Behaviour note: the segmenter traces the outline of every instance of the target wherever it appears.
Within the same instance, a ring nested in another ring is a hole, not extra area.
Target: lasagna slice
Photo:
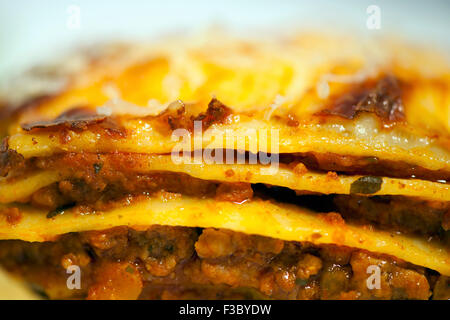
[[[69,68],[70,62],[40,70],[32,79],[60,85],[48,85],[46,91],[18,90],[1,95],[0,132],[4,136],[0,152],[0,264],[44,296],[57,299],[450,299],[450,70],[448,62],[436,54],[388,39],[367,43],[335,35],[305,34],[287,39],[262,42],[235,39],[179,40],[152,45],[120,44],[82,53],[77,69]]]

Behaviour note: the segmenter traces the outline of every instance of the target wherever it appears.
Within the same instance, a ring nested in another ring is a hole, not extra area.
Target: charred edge
[[[228,116],[232,114],[232,110],[226,106],[221,102],[214,97],[209,103],[206,112],[201,113],[196,116],[189,115],[186,109],[184,104],[182,104],[176,109],[169,109],[165,111],[159,116],[156,118],[165,123],[166,123],[171,130],[181,129],[186,129],[192,132],[194,128],[194,121],[202,121],[202,129],[205,130],[215,123],[224,123]]]
[[[86,129],[88,125],[105,121],[106,116],[96,114],[94,111],[89,109],[85,107],[78,107],[69,110],[63,113],[56,118],[52,120],[47,120],[24,124],[21,125],[22,129],[26,131],[31,131],[32,129],[39,128],[64,127],[72,129]]]
[[[232,114],[232,110],[226,106],[221,102],[215,98],[213,98],[208,105],[208,109],[207,109],[206,113],[202,113],[197,116],[193,121],[202,121],[202,126],[204,130],[208,129],[212,124],[219,123],[224,123],[228,116]]]
[[[352,119],[361,112],[365,112],[374,113],[383,120],[392,121],[403,121],[405,117],[401,96],[401,89],[397,80],[394,76],[388,75],[375,82],[368,81],[352,89],[351,91],[336,99],[332,105],[319,113],[319,115],[334,115],[350,119]]]
[[[187,114],[185,104],[181,102],[178,104],[172,104],[162,113],[156,117],[162,123],[166,123],[169,127],[170,130],[175,130],[181,128],[191,129],[192,125],[192,122],[190,118]]]
[[[78,108],[73,108],[63,113],[53,120],[45,120],[21,125],[22,129],[26,131],[30,131],[36,129],[56,129],[60,130],[62,136],[61,139],[64,143],[69,139],[65,139],[69,130],[77,131],[81,131],[89,129],[95,130],[97,129],[111,137],[116,138],[122,138],[126,136],[126,130],[113,118],[98,114],[93,110],[86,107],[76,107]]]
[[[124,129],[113,118],[98,114],[94,111],[86,107],[79,107],[68,110],[52,120],[46,120],[23,124],[21,126],[23,130],[28,131],[35,129],[53,129],[57,128],[63,130],[85,130],[92,126],[97,125],[99,129],[103,129],[108,135],[115,137],[125,137],[126,133]],[[157,119],[167,124],[171,130],[182,128],[192,131],[194,126],[194,121],[201,121],[203,130],[205,130],[215,123],[224,123],[228,116],[232,114],[232,110],[215,98],[211,100],[205,113],[201,113],[195,117],[188,115],[184,104],[175,109],[169,109],[162,113]]]

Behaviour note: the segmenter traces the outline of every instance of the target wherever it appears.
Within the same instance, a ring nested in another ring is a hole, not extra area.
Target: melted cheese
[[[356,175],[352,176],[342,175],[331,175],[309,171],[302,173],[297,173],[286,167],[271,168],[277,171],[271,172],[270,166],[265,166],[258,164],[217,164],[193,163],[193,159],[189,158],[190,163],[186,162],[175,163],[169,155],[150,155],[133,162],[134,167],[128,168],[138,173],[150,173],[154,171],[164,171],[184,173],[199,179],[232,182],[262,183],[270,185],[286,187],[294,190],[315,192],[325,194],[349,194],[352,183],[362,176]],[[400,179],[383,177],[383,182],[380,190],[370,195],[403,195],[441,201],[450,201],[450,185],[446,184],[414,179]],[[6,203],[25,199],[39,189],[55,182],[70,178],[56,171],[49,170],[32,174],[21,179],[17,178],[0,180],[0,203]]]
[[[374,252],[391,255],[409,262],[435,270],[445,275],[450,275],[450,251],[441,245],[419,238],[365,228],[328,220],[324,217],[293,205],[285,205],[257,199],[241,204],[185,197],[172,198],[162,197],[160,198],[150,198],[101,213],[75,214],[69,210],[62,215],[49,219],[42,210],[25,206],[18,206],[23,215],[22,219],[12,226],[3,219],[0,224],[0,239],[20,239],[28,241],[43,241],[50,240],[61,234],[91,230],[101,230],[119,226],[128,226],[139,230],[155,224],[173,226],[226,228],[235,231],[292,241],[305,241],[317,244],[333,244],[363,249]]]

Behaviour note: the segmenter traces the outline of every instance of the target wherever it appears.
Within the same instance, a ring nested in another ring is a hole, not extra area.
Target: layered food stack
[[[152,45],[121,44],[91,48],[57,65],[33,70],[3,94],[0,109],[3,140],[0,157],[0,264],[50,298],[127,299],[178,299],[195,298],[218,299],[450,299],[449,281],[450,175],[450,70],[446,61],[436,54],[389,39],[370,41],[335,35],[304,34],[295,37],[262,41],[233,39],[223,35],[185,40],[175,39]]]

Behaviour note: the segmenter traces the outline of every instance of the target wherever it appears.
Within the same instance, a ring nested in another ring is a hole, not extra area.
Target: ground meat
[[[317,281],[311,281],[304,285],[305,286],[300,286],[296,299],[301,300],[315,300],[320,299],[320,289],[319,282]]]
[[[235,296],[247,298],[310,299],[426,299],[430,297],[431,284],[434,288],[434,299],[440,299],[448,296],[448,278],[442,277],[436,280],[424,269],[389,257],[349,248],[330,245],[315,246],[309,243],[290,242],[218,229],[198,229],[194,228],[154,226],[144,230],[138,231],[124,227],[101,231],[94,231],[64,235],[56,242],[30,243],[19,241],[0,241],[0,263],[7,269],[38,285],[45,294],[52,298],[124,299],[147,298],[164,299],[182,297],[224,298]],[[67,274],[65,268],[77,264],[82,270],[82,289],[69,291],[66,286]],[[369,288],[367,282],[370,275],[367,271],[369,266],[380,266],[380,289]],[[202,288],[206,288],[207,292],[201,293]]]
[[[91,260],[91,256],[80,240],[77,234],[68,234],[63,237],[62,241],[37,243],[30,243],[16,240],[6,241],[0,241],[0,260],[3,267],[12,272],[23,276],[32,285],[33,289],[45,296],[53,299],[82,298],[86,297],[87,291],[91,282],[91,273],[93,265]],[[82,281],[82,286],[80,290],[69,290],[66,284],[67,278],[66,268],[69,265],[76,264],[81,267]],[[74,263],[68,262],[69,259]]]
[[[437,282],[436,282],[433,294],[433,299],[436,300],[450,300],[450,277],[442,276],[440,276]]]
[[[352,267],[353,275],[351,280],[353,284],[361,294],[361,298],[368,299],[428,299],[430,295],[428,281],[421,268],[415,270],[411,269],[407,269],[394,262],[381,259],[364,252],[353,252],[350,263]],[[369,289],[367,283],[369,266],[375,266],[380,268],[381,275],[380,288]]]
[[[143,284],[141,275],[135,266],[126,262],[117,262],[115,263],[105,263],[98,266],[95,271],[95,280],[90,287],[87,298],[91,300],[136,300],[139,296],[142,290]]]
[[[118,227],[103,231],[89,231],[80,233],[80,237],[82,241],[88,243],[98,256],[105,256],[112,257],[117,259],[124,258],[123,254],[126,250],[128,245],[128,228],[124,227]]]
[[[184,228],[172,228],[155,226],[143,232],[138,232],[124,227],[120,227],[105,231],[93,231],[85,232],[80,234],[81,239],[90,246],[97,256],[103,259],[122,260],[127,260],[135,262],[139,260],[147,271],[154,276],[160,277],[169,275],[180,261],[188,259],[193,255],[194,249],[193,250],[194,243],[197,238],[197,234],[194,229]]]
[[[134,241],[143,247],[138,256],[145,264],[145,268],[151,275],[159,277],[166,276],[173,272],[176,265],[181,261],[189,259],[194,254],[194,243],[197,238],[197,234],[194,229],[184,228],[177,228],[155,227],[146,231],[145,236],[134,233],[132,235]]]
[[[343,247],[332,245],[327,245],[329,246],[322,247],[321,250],[321,256],[327,261],[334,262],[341,265],[345,265],[349,264],[353,249],[348,247]]]
[[[373,222],[382,227],[394,228],[401,231],[430,235],[442,233],[445,228],[445,216],[450,209],[450,202],[441,202],[421,200],[415,200],[406,197],[380,196],[374,197],[338,195],[334,197],[334,201],[339,211],[344,218],[362,219],[369,222]]]
[[[66,193],[69,197],[65,197],[63,193],[61,193],[58,187],[58,184],[52,184],[52,185],[40,189],[32,194],[31,197],[30,202],[33,207],[51,209],[55,209],[62,206],[67,203],[73,202],[70,197],[70,193]]]
[[[442,225],[443,229],[447,231],[450,230],[450,208],[449,208],[446,213],[445,213],[443,218]]]
[[[297,265],[297,271],[296,275],[298,279],[307,280],[312,276],[317,275],[322,268],[322,260],[319,258],[313,255],[309,254],[305,254],[299,261]]]
[[[241,203],[245,201],[250,200],[253,196],[253,191],[251,187],[251,184],[247,183],[220,183],[216,191],[215,199],[221,201],[228,201],[237,203]]]
[[[22,213],[18,208],[14,207],[8,207],[0,209],[0,218],[1,218],[5,219],[7,223],[13,226],[20,222],[23,217]]]
[[[347,293],[350,289],[351,269],[349,266],[332,263],[328,263],[324,266],[323,271],[320,275],[320,296],[324,299],[340,299],[342,294]]]
[[[214,229],[210,228],[203,231],[195,245],[196,253],[202,258],[213,259],[227,257],[232,255],[239,256],[254,256],[255,253],[259,255],[269,255],[269,258],[281,252],[285,243],[280,240],[264,237],[254,235],[250,236],[241,233],[237,233],[229,230],[221,229]]]
[[[0,177],[4,177],[12,170],[25,170],[25,163],[26,163],[22,155],[13,150],[8,149],[4,151],[0,151]],[[6,139],[3,141],[7,141]]]

